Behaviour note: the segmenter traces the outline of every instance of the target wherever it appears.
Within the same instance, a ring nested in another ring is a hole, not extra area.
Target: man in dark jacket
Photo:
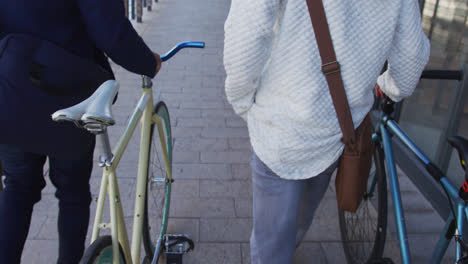
[[[36,69],[25,69],[28,64],[20,64],[30,58],[14,59],[13,53],[21,48],[22,43],[3,41],[13,34],[21,34],[50,42],[65,49],[73,54],[97,64],[111,73],[111,68],[106,56],[129,71],[151,77],[155,76],[161,65],[160,56],[149,49],[138,35],[125,15],[123,1],[113,0],[16,0],[0,2],[0,121],[2,125],[0,132],[0,157],[6,177],[4,190],[0,194],[0,263],[10,264],[19,263],[29,228],[34,204],[41,200],[41,191],[44,187],[43,167],[47,157],[49,159],[50,179],[57,188],[56,196],[59,200],[58,228],[60,245],[58,263],[78,263],[83,253],[89,218],[89,206],[91,199],[89,185],[95,141],[94,137],[85,131],[77,128],[70,124],[52,122],[50,115],[56,110],[76,104],[88,97],[97,87],[96,85],[86,90],[71,91],[67,94],[50,94],[33,82],[32,75],[23,73],[34,73]],[[51,54],[45,57],[54,60],[57,56]]]

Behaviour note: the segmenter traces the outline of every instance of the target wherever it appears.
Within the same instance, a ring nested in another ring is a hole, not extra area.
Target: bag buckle
[[[322,65],[322,72],[326,75],[332,74],[333,73],[340,72],[340,65],[338,61],[332,61],[334,62],[327,63]]]
[[[356,142],[352,139],[351,139],[347,142],[345,142],[342,138],[342,143],[345,144],[345,149],[347,153],[359,153],[359,150],[357,142]]]

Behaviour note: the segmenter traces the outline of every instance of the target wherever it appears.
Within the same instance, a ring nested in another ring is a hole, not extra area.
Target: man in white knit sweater
[[[322,198],[343,148],[341,132],[326,80],[321,70],[321,61],[307,7],[306,0],[232,0],[231,7],[225,26],[224,64],[227,74],[225,87],[227,97],[235,112],[247,121],[253,152],[252,164],[253,184],[253,212],[254,224],[251,239],[252,264],[284,264],[291,263],[294,250],[311,224],[314,212]],[[419,8],[417,0],[323,0],[337,59],[341,66],[341,72],[355,127],[359,125],[373,104],[373,90],[377,82],[384,93],[395,101],[411,95],[428,60],[430,49],[429,41],[423,33]],[[387,72],[379,76],[386,60],[389,65]]]

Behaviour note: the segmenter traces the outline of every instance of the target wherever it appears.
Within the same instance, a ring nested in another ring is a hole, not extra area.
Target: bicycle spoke
[[[386,217],[386,201],[385,204],[385,212],[379,212],[379,206],[384,206],[379,199],[382,191],[386,196],[386,191],[385,182],[382,182],[382,171],[378,171],[377,165],[373,164],[368,184],[368,190],[373,192],[365,196],[356,212],[353,213],[349,212],[339,211],[340,221],[340,227],[342,234],[342,238],[346,256],[349,264],[357,264],[366,263],[373,257],[380,257],[384,243],[384,236],[377,237],[379,227],[382,223],[380,217]],[[370,185],[377,184],[374,186]]]

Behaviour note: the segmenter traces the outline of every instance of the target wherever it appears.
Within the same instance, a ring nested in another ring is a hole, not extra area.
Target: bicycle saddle
[[[91,131],[94,130],[98,131],[101,126],[110,126],[115,124],[115,120],[113,118],[111,108],[112,103],[117,94],[119,87],[118,82],[114,80],[108,80],[99,86],[97,90],[86,100],[76,105],[63,109],[59,110],[52,114],[52,119],[55,121],[72,121],[79,127],[84,127]]]
[[[468,156],[468,140],[460,136],[454,136],[449,138],[448,139],[449,143],[458,151],[458,156],[459,154],[460,161],[464,170],[466,170],[466,159]]]

